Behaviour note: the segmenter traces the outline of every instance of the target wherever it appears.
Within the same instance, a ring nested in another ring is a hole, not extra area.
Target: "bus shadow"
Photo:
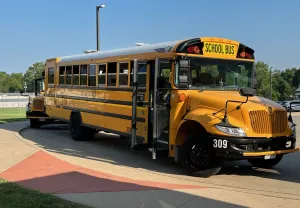
[[[14,183],[8,182],[0,183],[0,188],[1,200],[4,204],[9,204],[14,195],[14,204],[25,204],[29,207],[35,207],[37,191],[44,193],[56,194],[59,197],[76,203],[83,204],[93,207],[155,207],[159,208],[172,207],[198,207],[200,203],[203,207],[233,207],[242,208],[247,207],[240,205],[217,200],[201,196],[202,191],[201,188],[194,191],[200,194],[185,193],[184,191],[177,191],[163,186],[165,185],[150,185],[150,183],[130,180],[124,181],[118,179],[106,178],[92,174],[76,171],[70,171],[65,173],[55,174],[51,174],[39,177],[22,177],[22,180],[13,179],[12,174],[7,175],[9,181],[13,181]],[[38,204],[44,204],[49,203],[49,198],[41,197]],[[17,194],[21,192],[25,193],[25,190],[20,190],[19,185],[31,190],[31,192],[27,191],[25,195]],[[56,200],[54,197],[50,200]],[[1,190],[6,190],[3,193]]]
[[[81,142],[73,141],[70,135],[67,125],[48,125],[36,130],[23,131],[22,135],[24,138],[32,141],[47,151],[62,154],[108,163],[115,165],[126,166],[133,168],[145,169],[153,172],[171,174],[186,176],[186,173],[170,158],[159,158],[156,160],[152,160],[151,155],[152,153],[146,150],[130,151],[130,139],[121,139],[118,135],[101,133],[101,132],[92,139],[88,141]],[[300,172],[300,166],[296,165],[300,159],[300,153],[293,153],[293,154],[285,156],[279,164],[271,169],[262,169],[253,167],[246,161],[231,162],[225,163],[225,165],[218,175],[252,176],[262,178],[267,178],[289,182],[300,183],[300,175],[296,173]]]

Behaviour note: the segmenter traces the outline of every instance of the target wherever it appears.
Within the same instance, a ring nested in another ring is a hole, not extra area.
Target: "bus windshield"
[[[189,85],[189,89],[197,89],[220,90],[236,90],[241,87],[252,87],[253,77],[253,62],[240,61],[236,60],[222,60],[218,59],[198,58],[190,57],[190,68]],[[178,67],[176,67],[176,83],[178,83],[178,77],[180,76],[178,73]]]

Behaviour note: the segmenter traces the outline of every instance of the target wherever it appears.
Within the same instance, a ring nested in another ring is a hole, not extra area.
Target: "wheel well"
[[[176,145],[179,146],[183,144],[186,137],[186,135],[190,134],[191,133],[195,133],[200,135],[207,134],[207,132],[203,126],[199,123],[195,121],[189,120],[187,120],[181,125],[177,133],[176,139],[175,142]]]

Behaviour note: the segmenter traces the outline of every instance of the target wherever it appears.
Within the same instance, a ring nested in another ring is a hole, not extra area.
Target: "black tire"
[[[89,128],[82,126],[81,119],[81,117],[79,113],[72,113],[71,116],[69,124],[70,134],[71,132],[71,137],[76,141],[83,141],[91,139],[97,132],[97,130]]]
[[[81,124],[81,118],[80,114],[76,113],[72,113],[70,118],[69,127],[72,139],[76,141],[80,141],[84,140],[83,128]]]
[[[30,124],[32,128],[40,128],[41,124],[39,120],[40,119],[30,119]]]
[[[183,145],[181,145],[179,152],[179,160],[182,167],[190,174],[194,176],[200,177],[204,177],[206,178],[217,174],[221,169],[223,165],[223,158],[216,156],[212,147],[212,143],[211,146],[208,138],[199,138],[199,136],[193,135],[189,135],[186,139]]]
[[[256,167],[263,168],[271,168],[276,165],[282,160],[283,156],[282,154],[277,154],[275,158],[273,159],[265,160],[264,158],[260,158],[248,159],[248,162],[254,166]]]

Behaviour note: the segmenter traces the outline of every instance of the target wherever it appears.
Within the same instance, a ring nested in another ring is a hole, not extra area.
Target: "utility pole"
[[[272,66],[270,69],[270,98],[272,101]]]
[[[100,14],[100,9],[105,7],[106,5],[104,4],[100,4],[102,5],[96,6],[96,35],[97,47],[97,51],[100,51],[100,30],[99,32],[100,28],[100,22],[99,18],[100,16],[99,12]]]

